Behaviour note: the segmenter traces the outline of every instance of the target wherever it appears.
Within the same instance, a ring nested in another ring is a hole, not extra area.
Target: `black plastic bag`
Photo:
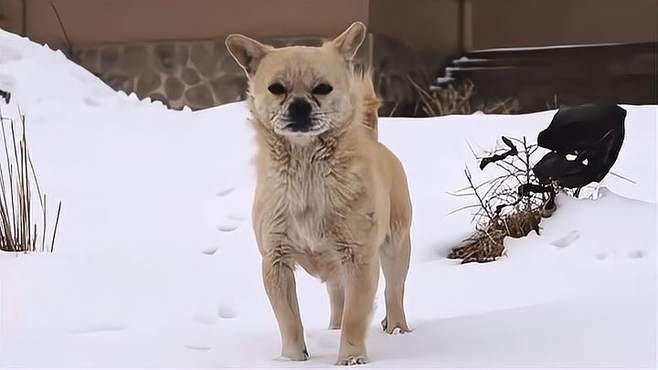
[[[575,107],[562,108],[556,113],[548,128],[538,134],[538,145],[553,151],[546,155],[533,167],[533,171],[542,184],[556,183],[559,187],[572,188],[580,188],[592,182],[600,182],[608,173],[616,161],[624,139],[624,122],[626,115],[626,111],[617,105],[601,104],[589,104]]]

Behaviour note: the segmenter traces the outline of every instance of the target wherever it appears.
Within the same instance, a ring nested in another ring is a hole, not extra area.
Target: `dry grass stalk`
[[[455,86],[451,84],[446,87],[435,88],[428,90],[419,85],[410,76],[408,78],[411,84],[417,92],[420,98],[420,105],[424,113],[429,116],[440,116],[454,114],[470,114],[479,111],[489,114],[509,114],[519,112],[519,103],[517,99],[509,98],[489,105],[481,104],[477,105],[473,103],[476,92],[474,85],[469,79]]]
[[[493,261],[504,254],[504,241],[505,237],[519,238],[526,236],[533,230],[538,232],[541,218],[538,210],[530,210],[522,209],[501,218],[502,222],[489,224],[486,229],[478,230],[465,241],[463,245],[452,250],[447,258],[456,259],[461,259],[463,263],[478,262],[480,263]]]
[[[505,237],[519,238],[526,236],[533,230],[539,233],[539,224],[541,220],[542,211],[547,200],[543,194],[531,194],[521,197],[518,191],[519,186],[536,183],[536,179],[532,171],[531,155],[538,149],[536,145],[529,146],[524,137],[523,140],[511,138],[521,149],[515,154],[490,164],[497,166],[503,174],[476,185],[469,170],[465,170],[468,186],[458,191],[452,195],[473,197],[477,202],[455,210],[476,209],[472,220],[475,225],[476,231],[460,246],[452,250],[447,258],[462,259],[462,263],[475,262],[490,262],[503,255]],[[491,155],[500,154],[505,149],[501,149],[487,154]],[[478,156],[474,154],[478,160],[483,158]]]
[[[46,194],[41,192],[33,163],[29,153],[25,117],[19,112],[21,132],[17,135],[14,119],[5,118],[0,110],[0,128],[2,132],[2,143],[4,147],[4,160],[0,160],[0,250],[12,252],[53,252],[55,239],[61,211],[61,201],[58,206],[51,236],[48,232],[47,198]],[[34,215],[34,210],[41,213]]]

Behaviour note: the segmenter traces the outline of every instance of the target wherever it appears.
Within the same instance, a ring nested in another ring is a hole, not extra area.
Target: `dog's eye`
[[[286,89],[282,84],[277,82],[278,83],[274,83],[269,86],[268,89],[272,94],[277,95],[281,95],[286,93]]]
[[[330,93],[333,89],[334,88],[330,85],[325,83],[320,83],[322,84],[318,84],[312,91],[312,95],[326,95]]]

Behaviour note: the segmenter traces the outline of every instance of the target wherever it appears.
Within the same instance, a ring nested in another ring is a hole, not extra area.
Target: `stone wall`
[[[125,45],[105,45],[100,47],[78,50],[74,56],[75,60],[117,90],[136,93],[139,98],[149,97],[163,102],[171,108],[178,109],[188,106],[193,109],[201,109],[228,102],[240,100],[246,85],[239,68],[225,50],[224,41],[208,41],[192,42],[168,42]]]
[[[114,88],[128,93],[135,92],[138,97],[161,101],[173,109],[182,109],[185,105],[195,110],[206,108],[243,99],[247,83],[242,71],[228,53],[223,38],[215,40],[135,43],[131,44],[112,44],[74,50],[72,58]],[[411,115],[415,105],[415,92],[408,80],[408,75],[421,84],[429,80],[424,68],[412,50],[402,44],[384,36],[369,35],[356,58],[358,64],[373,67],[375,74],[375,85],[384,102],[381,113],[387,115],[391,113]],[[292,45],[318,46],[323,42],[322,38],[280,38],[267,40],[271,44],[278,47]]]

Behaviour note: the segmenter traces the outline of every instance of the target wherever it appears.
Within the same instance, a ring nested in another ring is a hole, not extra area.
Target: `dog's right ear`
[[[272,48],[248,37],[240,34],[231,34],[226,38],[225,43],[228,50],[231,55],[250,77],[254,75],[259,64],[262,59]]]

